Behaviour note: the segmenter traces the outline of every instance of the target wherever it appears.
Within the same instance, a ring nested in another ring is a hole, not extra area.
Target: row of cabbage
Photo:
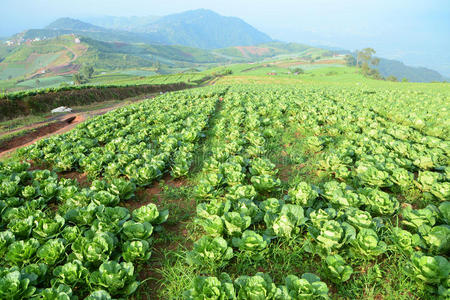
[[[141,263],[147,262],[151,255],[153,233],[162,229],[161,224],[168,219],[168,210],[158,211],[156,205],[151,203],[132,210],[127,208],[127,201],[134,200],[136,188],[150,184],[169,170],[173,177],[186,176],[193,159],[193,153],[224,89],[196,91],[175,93],[148,100],[142,103],[114,111],[81,124],[69,133],[38,142],[20,153],[22,158],[52,166],[53,170],[32,170],[29,163],[15,160],[0,165],[0,265],[0,299],[81,299],[109,299],[126,298],[135,292],[139,285],[137,269]],[[87,173],[92,181],[88,187],[80,187],[75,180],[59,178],[56,172],[75,171]]]
[[[428,135],[448,140],[450,135],[450,112],[448,106],[450,99],[448,88],[442,85],[436,85],[431,92],[429,91],[397,89],[372,91],[368,93],[367,91],[361,91],[359,95],[355,95],[353,101],[359,105],[363,105],[398,124],[412,127]]]
[[[306,273],[300,278],[295,273],[285,277],[285,285],[276,286],[267,273],[245,274],[232,281],[228,274],[218,272],[230,265],[237,256],[254,261],[266,259],[271,241],[278,237],[286,237],[300,233],[300,225],[304,224],[305,218],[302,206],[288,203],[273,197],[280,196],[281,182],[277,175],[278,171],[273,163],[267,158],[268,154],[267,143],[284,129],[283,121],[287,112],[287,103],[277,100],[277,94],[259,93],[233,86],[224,98],[223,108],[213,129],[212,145],[211,152],[204,164],[201,178],[196,188],[196,195],[198,199],[196,223],[204,230],[205,235],[195,242],[192,250],[188,252],[186,258],[188,263],[213,276],[209,277],[200,276],[194,280],[192,289],[185,292],[185,298],[190,299],[309,299],[317,298],[328,299],[328,286],[314,274]]]
[[[425,296],[446,299],[450,292],[448,252],[450,243],[450,230],[449,176],[449,143],[439,138],[427,136],[415,129],[394,123],[382,117],[368,108],[359,107],[344,96],[327,91],[290,88],[233,87],[225,99],[224,109],[215,131],[216,144],[221,144],[220,152],[214,148],[203,170],[204,178],[197,187],[197,196],[203,201],[197,207],[197,221],[207,234],[195,243],[192,251],[187,254],[187,261],[218,277],[200,277],[194,281],[194,287],[186,293],[192,300],[205,295],[244,299],[251,294],[264,295],[262,299],[294,299],[327,297],[325,290],[306,283],[289,297],[275,292],[259,277],[242,276],[252,282],[252,287],[243,287],[238,278],[233,285],[226,275],[214,273],[228,266],[237,256],[257,260],[266,258],[269,243],[274,239],[287,239],[302,243],[305,250],[322,258],[327,270],[327,279],[340,284],[350,279],[356,267],[364,261],[377,260],[391,254],[404,256],[409,263],[402,266],[407,274],[415,281]],[[294,181],[284,197],[277,193],[280,184],[274,164],[265,158],[265,142],[287,128],[293,126],[301,132],[304,153],[291,153],[294,159],[301,161],[304,154],[318,158],[316,168],[329,174],[316,186],[306,182]],[[433,203],[422,209],[412,209],[410,205],[400,206],[399,199],[409,198],[412,192],[418,193],[420,198],[414,200],[424,203]],[[259,136],[259,142],[253,138]]]
[[[450,295],[448,252],[450,248],[450,190],[449,163],[450,143],[439,138],[424,135],[417,130],[387,120],[371,110],[354,104],[354,99],[348,101],[348,94],[321,93],[301,90],[297,98],[315,99],[319,101],[296,101],[289,109],[292,113],[290,121],[305,134],[304,152],[317,158],[316,168],[328,173],[329,177],[317,185],[297,181],[289,192],[289,199],[302,206],[307,211],[308,243],[307,249],[325,258],[326,262],[334,264],[341,274],[334,278],[342,282],[348,280],[353,271],[346,260],[365,259],[376,259],[387,253],[399,253],[410,258],[410,262],[403,267],[424,289],[426,294],[445,299]],[[422,209],[412,209],[410,205],[400,206],[399,199],[408,200],[413,191],[420,196],[415,201],[422,203],[433,203]]]
[[[193,158],[193,153],[196,143],[201,137],[201,131],[205,128],[218,100],[217,93],[210,90],[202,92],[191,91],[187,92],[168,94],[134,105],[124,107],[81,124],[68,133],[41,140],[19,152],[22,158],[49,165],[57,172],[76,171],[87,174],[89,179],[95,179],[101,177],[118,177],[122,176],[134,181],[140,186],[145,186],[150,184],[164,172],[170,170],[172,177],[178,177],[186,175]]]
[[[82,188],[72,179],[58,179],[57,174],[48,170],[30,170],[28,163],[14,162],[0,165],[0,209],[1,213],[0,252],[2,259],[0,265],[0,298],[5,299],[76,299],[76,296],[88,296],[92,291],[92,299],[97,299],[98,295],[109,295],[115,297],[124,297],[132,294],[140,284],[136,279],[136,265],[148,259],[151,254],[151,234],[168,218],[168,211],[159,211],[154,204],[149,204],[132,211],[119,205],[119,201],[126,201],[134,196],[135,187],[134,183],[118,178],[109,182],[97,180],[88,188]]]
[[[293,111],[298,112],[294,117],[311,135],[305,139],[305,147],[311,152],[319,152],[326,148],[333,150],[323,154],[319,163],[320,168],[332,171],[337,179],[354,182],[354,185],[389,189],[395,193],[405,193],[417,188],[428,201],[443,200],[450,199],[450,159],[450,143],[440,138],[424,135],[417,130],[389,121],[368,109],[352,104],[353,100],[348,103],[346,95],[325,95],[317,102],[312,104],[305,102],[299,103]]]

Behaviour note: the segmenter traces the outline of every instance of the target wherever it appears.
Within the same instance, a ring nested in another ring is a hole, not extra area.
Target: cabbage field
[[[39,141],[18,151],[16,156],[0,164],[0,205],[1,211],[0,254],[0,299],[7,299],[398,299],[450,299],[450,131],[449,92],[430,89],[414,90],[287,85],[223,85],[169,93],[98,116],[79,125],[70,132]],[[162,200],[143,196],[158,188]],[[85,181],[77,181],[67,174],[84,175]]]

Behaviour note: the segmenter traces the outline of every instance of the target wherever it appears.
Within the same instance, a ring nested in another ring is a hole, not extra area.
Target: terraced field
[[[1,231],[0,236],[1,273],[0,298],[79,299],[358,299],[450,299],[449,254],[450,247],[450,169],[449,110],[450,90],[448,86],[375,86],[295,85],[229,84],[233,78],[226,77],[215,86],[167,94],[116,110],[84,122],[68,133],[50,138],[18,151],[17,156],[0,164]]]

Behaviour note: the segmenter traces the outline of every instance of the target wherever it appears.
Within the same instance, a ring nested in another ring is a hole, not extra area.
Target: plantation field
[[[23,87],[27,89],[49,88],[54,87],[58,87],[63,83],[68,81],[71,80],[71,76],[52,76],[48,77],[38,78],[38,82],[34,79],[26,80],[17,84],[17,86]]]
[[[245,75],[241,73],[220,78],[214,86],[169,93],[112,111],[80,124],[72,131],[43,140],[19,150],[15,156],[0,163],[0,191],[1,217],[0,250],[1,259],[0,298],[83,299],[449,299],[450,295],[450,157],[450,86],[446,84],[409,84],[366,80],[347,67],[330,67],[298,75],[266,76],[264,72]],[[194,73],[161,77],[161,83],[196,78]]]

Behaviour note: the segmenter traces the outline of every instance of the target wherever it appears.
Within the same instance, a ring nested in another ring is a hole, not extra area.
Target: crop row
[[[0,298],[6,299],[75,299],[80,296],[89,299],[106,299],[127,297],[134,293],[140,284],[137,278],[137,266],[148,261],[152,251],[152,234],[162,230],[161,224],[167,220],[169,214],[167,210],[158,211],[156,205],[151,203],[132,210],[126,208],[128,201],[134,201],[137,187],[150,185],[154,180],[169,172],[173,177],[186,176],[193,159],[192,155],[215,108],[222,90],[211,92],[172,94],[114,111],[86,122],[69,133],[42,141],[21,151],[20,155],[26,160],[48,165],[54,170],[32,170],[29,163],[15,160],[0,165],[0,206],[1,210],[0,253],[2,260],[0,264]],[[59,179],[58,175],[68,171],[86,172],[91,182],[88,187],[81,187],[74,179]]]

